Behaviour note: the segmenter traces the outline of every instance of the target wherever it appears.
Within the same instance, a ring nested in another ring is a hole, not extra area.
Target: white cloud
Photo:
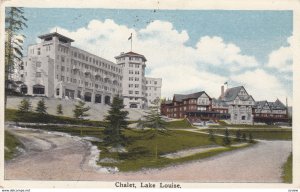
[[[269,67],[274,68],[281,72],[292,72],[293,55],[292,50],[292,36],[288,38],[287,41],[289,44],[289,46],[283,46],[276,50],[270,53],[269,58],[267,65]]]
[[[257,67],[259,65],[255,58],[251,56],[243,55],[242,56],[241,51],[239,47],[234,44],[230,43],[226,44],[221,37],[213,37],[205,36],[200,39],[196,46],[197,46],[197,50],[202,61],[206,63],[212,64],[219,67],[226,67],[232,71],[234,72],[239,70],[245,68]]]
[[[248,71],[242,74],[235,76],[231,76],[231,80],[239,84],[243,84],[248,92],[248,93],[252,95],[256,101],[263,100],[274,101],[278,98],[279,99],[283,102],[285,102],[285,98],[289,96],[288,92],[285,88],[285,85],[274,76],[261,69],[257,69],[253,71]],[[292,99],[293,98],[289,97],[290,103],[289,101],[290,105],[292,103]]]
[[[162,97],[171,97],[175,93],[182,93],[190,90],[199,91],[205,90],[211,97],[218,97],[220,94],[220,86],[226,81],[230,79],[238,82],[243,85],[253,93],[258,93],[263,90],[271,90],[276,88],[277,92],[265,92],[258,96],[268,98],[272,95],[277,95],[282,96],[286,94],[282,91],[281,87],[276,87],[279,81],[274,77],[269,78],[268,74],[263,71],[247,72],[241,75],[236,75],[259,66],[259,64],[253,56],[244,55],[239,47],[232,43],[227,43],[220,37],[211,37],[207,36],[200,38],[195,47],[185,45],[189,39],[188,32],[184,30],[180,31],[176,30],[170,22],[157,20],[151,23],[144,28],[137,30],[115,23],[111,18],[104,21],[93,20],[85,27],[80,28],[74,31],[71,31],[57,27],[58,32],[75,40],[73,44],[77,47],[85,50],[111,61],[115,61],[114,57],[120,54],[120,52],[125,52],[130,50],[130,41],[127,40],[131,32],[133,35],[133,51],[144,55],[147,59],[147,68],[149,72],[147,76],[163,78]],[[230,76],[225,76],[219,75],[225,70],[229,71]],[[256,75],[261,75],[266,82],[262,81],[258,82]],[[215,71],[209,71],[207,66],[213,66]],[[51,31],[55,31],[55,27]]]

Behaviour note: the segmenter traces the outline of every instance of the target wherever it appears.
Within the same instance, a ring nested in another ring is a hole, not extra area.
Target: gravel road
[[[107,181],[122,180],[141,181],[139,180],[152,181],[175,181],[198,182],[271,182],[281,182],[281,167],[286,160],[292,149],[292,141],[261,141],[252,147],[224,153],[213,157],[166,168],[135,172],[125,173],[108,173],[98,169],[91,165],[90,159],[93,159],[89,142],[73,137],[62,135],[49,134],[43,131],[38,131],[9,128],[9,131],[17,135],[26,146],[26,153],[10,161],[5,163],[5,179],[22,180],[80,180],[84,181],[89,180]]]

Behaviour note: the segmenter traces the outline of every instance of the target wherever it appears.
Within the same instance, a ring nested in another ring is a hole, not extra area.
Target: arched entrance
[[[95,97],[95,103],[101,103],[101,95],[100,94],[96,94]]]
[[[105,104],[110,104],[110,96],[105,96]]]
[[[137,104],[130,104],[130,108],[138,108]]]
[[[23,94],[27,94],[28,90],[27,86],[24,84],[20,86],[20,92]]]
[[[33,94],[45,94],[45,86],[38,84],[34,85],[33,86]]]
[[[92,94],[89,92],[85,92],[84,96],[84,100],[87,102],[91,102],[91,98]]]

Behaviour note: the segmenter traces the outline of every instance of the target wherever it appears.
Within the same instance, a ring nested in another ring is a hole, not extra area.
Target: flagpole
[[[132,33],[131,35],[131,53],[132,51]]]

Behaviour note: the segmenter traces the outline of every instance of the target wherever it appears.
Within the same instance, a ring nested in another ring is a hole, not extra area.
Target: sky
[[[240,11],[218,10],[164,10],[158,9],[152,10],[106,9],[24,8],[28,27],[23,32],[26,36],[24,46],[26,51],[28,44],[33,44],[39,41],[38,36],[47,33],[56,31],[75,40],[73,46],[83,49],[111,61],[115,62],[115,57],[121,53],[130,51],[130,42],[127,38],[133,33],[133,51],[144,55],[147,59],[146,76],[162,78],[162,97],[171,98],[176,93],[190,93],[198,91],[205,91],[212,97],[220,97],[221,85],[228,81],[228,88],[243,85],[256,101],[263,100],[273,101],[279,99],[284,102],[287,96],[290,105],[292,101],[292,38],[293,24],[292,11]]]

